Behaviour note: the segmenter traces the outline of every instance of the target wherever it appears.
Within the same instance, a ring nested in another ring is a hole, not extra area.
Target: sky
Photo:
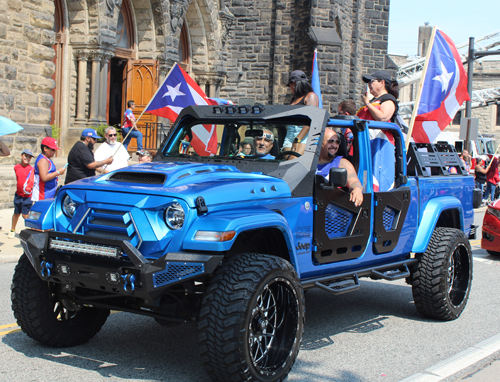
[[[388,54],[406,54],[414,57],[417,53],[418,27],[423,26],[426,21],[429,25],[438,27],[453,40],[456,45],[468,42],[470,37],[477,39],[493,32],[500,30],[499,4],[498,0],[415,0],[390,0],[389,31]]]

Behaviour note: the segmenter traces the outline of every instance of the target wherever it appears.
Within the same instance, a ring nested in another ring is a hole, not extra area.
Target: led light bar
[[[60,250],[70,252],[93,255],[109,257],[118,257],[119,252],[119,248],[98,245],[85,243],[74,242],[55,239],[51,239],[49,247],[51,249]]]

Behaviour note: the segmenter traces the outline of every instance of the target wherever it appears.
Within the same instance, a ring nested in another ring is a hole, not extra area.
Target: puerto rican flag
[[[176,62],[162,84],[146,108],[145,112],[175,121],[184,107],[195,105],[217,105],[217,101],[208,98],[195,81],[194,81]],[[217,150],[217,135],[215,126],[209,125],[200,125],[198,129],[193,128],[193,139],[191,143],[197,154],[203,156],[208,156],[216,154]]]
[[[417,111],[413,126],[412,138],[415,142],[424,143],[432,143],[441,132],[448,125],[464,102],[470,100],[467,90],[467,76],[459,54],[452,40],[437,28],[427,64],[426,74],[423,83]]]
[[[373,188],[375,192],[379,192],[388,191],[394,187],[395,175],[395,140],[392,132],[388,130],[384,130],[370,129],[370,143],[372,156],[373,176]]]

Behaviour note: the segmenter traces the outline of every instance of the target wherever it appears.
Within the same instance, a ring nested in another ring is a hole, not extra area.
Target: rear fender
[[[417,232],[415,240],[413,245],[412,252],[417,253],[421,253],[425,252],[435,227],[436,227],[440,217],[444,211],[458,211],[459,221],[459,227],[453,227],[464,231],[464,221],[462,204],[457,198],[450,196],[444,196],[433,199],[427,203],[423,212],[422,217]]]

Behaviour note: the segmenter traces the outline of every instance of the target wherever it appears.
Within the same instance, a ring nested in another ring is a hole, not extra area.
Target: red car
[[[500,256],[500,200],[496,200],[491,204],[488,207],[483,219],[482,234],[481,244],[481,248],[486,250],[490,255],[496,256]]]

